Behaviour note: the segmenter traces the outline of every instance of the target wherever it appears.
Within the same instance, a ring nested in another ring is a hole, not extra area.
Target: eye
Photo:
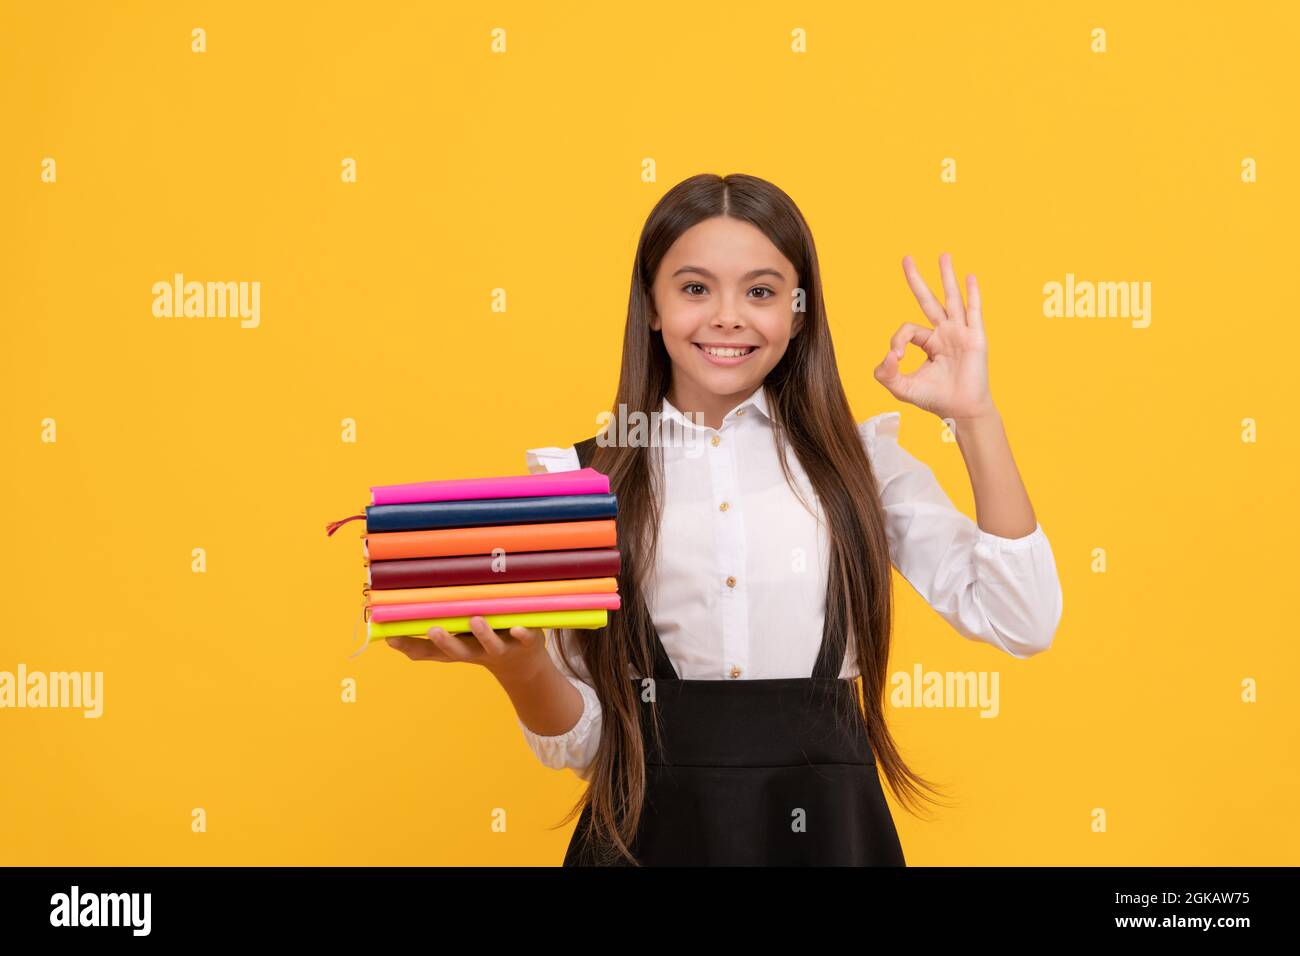
[[[702,290],[704,289],[703,284],[696,282],[691,282],[693,283],[688,283],[683,287],[683,291],[687,291],[689,295],[690,294],[696,294],[688,292],[693,288],[698,288]]]
[[[767,287],[757,287],[750,292],[766,292],[767,295],[760,297],[765,299],[774,296],[776,293],[771,289]]]

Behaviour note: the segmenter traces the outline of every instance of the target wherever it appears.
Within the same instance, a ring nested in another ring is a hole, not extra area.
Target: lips
[[[704,343],[692,342],[692,346],[711,364],[724,367],[736,365],[745,361],[757,351],[760,346],[741,343],[731,345],[720,343]],[[712,348],[721,349],[725,354],[717,354],[708,350]]]

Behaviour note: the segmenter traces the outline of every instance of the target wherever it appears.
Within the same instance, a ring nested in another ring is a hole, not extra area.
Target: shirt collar
[[[752,408],[761,414],[765,418],[770,419],[771,415],[764,385],[760,384],[753,394],[727,413],[724,417],[722,424],[724,428],[737,417],[739,412]],[[665,420],[670,419],[686,427],[697,427],[694,422],[687,419],[665,396],[662,401],[661,416]]]

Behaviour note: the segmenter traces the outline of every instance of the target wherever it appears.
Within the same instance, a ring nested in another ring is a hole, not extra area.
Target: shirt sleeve
[[[602,716],[599,699],[580,654],[571,650],[566,664],[560,634],[556,629],[544,628],[548,652],[557,668],[578,690],[583,697],[584,709],[575,726],[561,735],[539,735],[516,719],[529,747],[543,764],[554,769],[572,769],[581,779],[589,780],[588,774],[599,744]],[[576,448],[546,447],[527,450],[526,456],[529,472],[534,474],[552,471],[579,470]]]
[[[559,670],[578,690],[583,697],[584,709],[574,726],[566,732],[558,735],[542,735],[534,732],[516,718],[527,744],[543,765],[558,770],[571,769],[582,779],[589,780],[589,770],[599,745],[602,722],[602,711],[598,696],[588,677],[580,656],[574,655],[570,658],[572,669],[561,660],[559,635],[555,629],[545,628],[547,649]]]
[[[1063,611],[1063,595],[1052,549],[1040,522],[1025,537],[1009,538],[991,534],[954,506],[940,486],[931,469],[906,451],[898,442],[900,412],[886,412],[860,423],[859,430],[875,472],[884,508],[891,559],[902,575],[939,615],[966,638],[986,642],[1020,659],[1048,650],[1052,643]]]
[[[548,446],[526,450],[526,460],[529,473],[533,474],[579,470],[580,464],[575,446],[562,447]]]

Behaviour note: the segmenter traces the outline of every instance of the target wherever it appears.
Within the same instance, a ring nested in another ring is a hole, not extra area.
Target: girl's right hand
[[[543,629],[515,626],[506,631],[497,631],[488,627],[482,615],[469,618],[472,635],[452,635],[440,627],[430,628],[428,639],[406,636],[385,639],[390,646],[404,653],[412,660],[477,663],[498,676],[514,676],[534,672],[547,656]]]

